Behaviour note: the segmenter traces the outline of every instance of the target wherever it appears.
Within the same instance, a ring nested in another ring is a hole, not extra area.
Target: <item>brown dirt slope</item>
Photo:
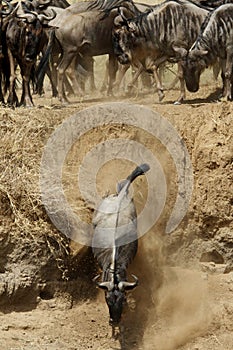
[[[215,86],[204,86],[195,96],[188,93],[188,101],[179,107],[172,104],[179,91],[167,92],[164,102],[158,105],[156,95],[140,93],[135,97],[117,99],[147,106],[163,115],[176,129],[186,143],[192,162],[194,174],[194,189],[188,212],[179,227],[169,236],[164,236],[164,228],[177,191],[175,168],[170,157],[157,141],[133,128],[118,129],[107,125],[104,130],[98,129],[91,131],[78,146],[79,158],[74,158],[75,150],[69,155],[63,177],[66,195],[75,210],[82,208],[83,217],[89,222],[93,213],[90,203],[85,203],[78,192],[72,190],[75,186],[76,164],[71,163],[76,159],[78,165],[90,146],[112,137],[126,137],[144,143],[161,161],[168,185],[168,197],[164,211],[158,221],[146,236],[141,239],[138,256],[130,269],[140,278],[140,286],[133,292],[129,294],[128,311],[125,316],[127,349],[158,349],[162,350],[187,349],[233,349],[232,330],[233,316],[232,291],[233,238],[232,231],[232,127],[233,105],[229,102],[215,102],[210,95],[215,92]],[[0,202],[1,206],[0,223],[0,289],[1,323],[0,330],[1,348],[5,350],[54,349],[118,349],[120,344],[111,340],[108,322],[108,313],[102,293],[98,294],[91,281],[96,272],[96,266],[88,249],[70,243],[68,239],[59,233],[49,220],[40,199],[39,182],[39,167],[44,146],[55,128],[77,111],[97,103],[116,100],[98,96],[74,101],[71,105],[61,108],[56,102],[47,97],[42,99],[35,98],[36,108],[31,110],[19,109],[0,109],[0,180]],[[133,164],[120,165],[113,161],[103,168],[98,179],[97,187],[101,194],[114,190],[116,180],[121,180]],[[136,204],[140,210],[140,181],[135,184]]]

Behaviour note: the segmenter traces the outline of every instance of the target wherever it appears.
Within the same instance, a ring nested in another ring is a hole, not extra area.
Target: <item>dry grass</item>
[[[59,267],[59,255],[68,254],[67,248],[67,239],[62,236],[51,224],[41,202],[39,184],[39,173],[40,163],[44,145],[47,139],[53,130],[54,126],[60,123],[60,115],[56,112],[51,115],[50,111],[37,109],[28,110],[21,108],[14,110],[6,108],[0,110],[0,200],[1,212],[0,216],[1,228],[1,234],[10,233],[32,239],[33,241],[38,240],[42,236]]]

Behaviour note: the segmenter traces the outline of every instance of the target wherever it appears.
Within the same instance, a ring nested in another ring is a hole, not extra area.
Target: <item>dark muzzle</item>
[[[126,53],[124,53],[118,56],[117,57],[117,58],[119,62],[120,63],[124,65],[125,64],[129,64],[130,62],[130,58],[128,54]]]
[[[199,89],[199,84],[187,84],[187,83],[186,81],[186,86],[188,90],[188,91],[193,92],[197,92]]]

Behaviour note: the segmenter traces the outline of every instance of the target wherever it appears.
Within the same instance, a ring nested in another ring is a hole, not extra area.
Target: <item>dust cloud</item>
[[[124,320],[125,324],[128,329],[127,339],[129,343],[135,342],[140,350],[174,350],[179,347],[183,346],[198,336],[202,335],[206,332],[211,320],[211,308],[209,307],[208,298],[207,281],[204,275],[197,271],[183,269],[179,267],[167,267],[164,262],[163,247],[163,239],[161,235],[152,232],[140,239],[138,254],[130,270],[139,277],[139,285],[132,293],[128,295],[128,309]]]
[[[148,312],[147,324],[144,333],[142,342],[143,346],[143,350],[173,350],[185,344],[205,332],[210,322],[211,317],[211,313],[208,306],[207,283],[199,273],[194,271],[187,271],[180,268],[167,268],[163,267],[163,284],[158,288],[152,286],[152,299],[154,302]],[[157,284],[157,280],[154,282]]]

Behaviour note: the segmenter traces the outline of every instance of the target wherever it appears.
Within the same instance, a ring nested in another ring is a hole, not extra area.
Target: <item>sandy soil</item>
[[[233,277],[232,273],[223,275],[211,275],[194,271],[175,268],[168,272],[173,276],[159,289],[157,299],[146,302],[150,295],[144,286],[138,287],[139,291],[136,297],[129,295],[131,303],[137,303],[137,307],[128,312],[128,318],[126,322],[125,337],[126,344],[125,349],[150,349],[171,350],[175,349],[190,350],[231,350],[233,343],[233,307],[232,296]],[[77,304],[72,304],[71,300],[62,296],[47,300],[41,300],[36,309],[28,311],[13,311],[0,315],[1,324],[0,328],[1,348],[7,350],[55,350],[62,349],[66,350],[105,349],[121,349],[120,345],[118,340],[111,340],[111,330],[108,324],[108,312],[101,292],[95,300],[85,300]]]
[[[139,255],[131,267],[132,271],[138,274],[140,282],[139,287],[128,294],[128,305],[124,316],[125,332],[125,349],[150,350],[229,350],[233,348],[233,272],[222,274],[221,265],[209,262],[200,264],[197,257],[201,255],[201,243],[186,250],[178,250],[179,254],[174,254],[173,260],[166,256],[159,257],[164,262],[158,265],[158,250],[148,237],[148,242],[139,249]],[[31,117],[31,130],[44,123],[40,130],[40,141],[43,145],[57,125],[77,111],[97,103],[122,100],[145,105],[160,113],[174,125],[185,141],[192,158],[195,177],[195,187],[190,212],[184,225],[174,233],[175,245],[179,239],[185,242],[190,236],[190,230],[203,237],[203,246],[208,239],[214,239],[220,232],[205,228],[213,227],[225,228],[230,235],[230,215],[227,214],[228,202],[223,206],[229,193],[231,179],[224,176],[224,185],[216,180],[222,178],[210,164],[209,168],[205,156],[212,148],[217,152],[215,145],[220,136],[230,145],[229,133],[233,112],[233,105],[229,102],[216,102],[216,85],[203,86],[196,95],[187,94],[187,101],[178,107],[173,104],[179,92],[175,90],[167,93],[163,102],[158,104],[156,94],[141,92],[132,97],[121,96],[110,98],[96,94],[94,98],[91,94],[82,99],[72,98],[72,105],[61,107],[56,99],[51,99],[48,92],[42,99],[35,97],[35,110],[26,110],[21,108],[13,111],[1,110],[4,122],[25,127],[24,118]],[[89,290],[94,287],[87,284],[82,297],[76,300],[69,293],[39,294],[36,305],[25,302],[19,305],[5,305],[0,314],[0,348],[4,350],[83,350],[90,349],[97,350],[121,349],[120,340],[111,340],[111,330],[108,324],[108,312],[104,299],[103,293]],[[212,152],[211,163],[217,159],[222,167],[218,172],[229,171],[228,156],[222,140],[222,149],[217,153]],[[36,223],[39,219],[35,215],[37,208],[32,212],[23,209],[21,215]],[[42,147],[39,143],[38,150],[32,149],[32,155],[40,159]],[[225,257],[232,257],[232,247],[230,243]],[[156,227],[157,232],[161,233],[163,217]],[[116,185],[114,175],[113,180],[108,183],[109,189]],[[17,217],[17,207],[9,218]],[[35,143],[29,132],[28,137],[31,144]],[[33,180],[37,181],[38,173],[36,169]],[[12,234],[18,235],[23,230],[15,230]],[[206,210],[212,202],[211,213]],[[14,203],[14,194],[8,196]],[[71,202],[77,197],[70,195]],[[172,190],[169,198],[173,201]],[[214,220],[203,221],[207,217]],[[207,231],[210,237],[204,237]],[[170,252],[174,247],[171,242]],[[42,218],[40,210],[37,215]],[[68,185],[67,194],[71,191]],[[170,259],[170,267],[166,265]]]

